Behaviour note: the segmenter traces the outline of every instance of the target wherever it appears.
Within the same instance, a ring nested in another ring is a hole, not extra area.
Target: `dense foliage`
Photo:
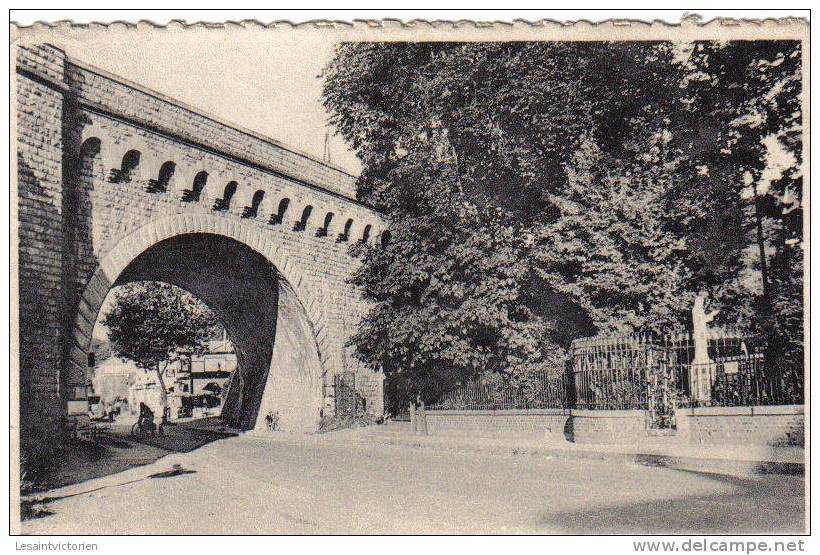
[[[116,356],[133,361],[139,367],[148,371],[156,371],[159,382],[164,387],[162,376],[165,365],[183,355],[203,353],[219,324],[212,312],[191,294],[177,287],[162,282],[134,282],[119,287],[115,292],[114,302],[101,321],[107,328],[111,349]]]
[[[361,43],[341,45],[325,71],[324,99],[332,122],[360,156],[364,167],[357,186],[360,198],[383,212],[391,224],[392,240],[384,247],[356,246],[365,263],[353,280],[375,305],[353,341],[358,356],[374,368],[383,368],[397,397],[417,391],[429,399],[479,373],[496,372],[521,381],[538,369],[561,373],[571,338],[601,331],[655,331],[686,327],[694,293],[707,289],[723,320],[738,323],[798,357],[802,340],[802,260],[800,62],[799,43],[758,41],[737,43]]]

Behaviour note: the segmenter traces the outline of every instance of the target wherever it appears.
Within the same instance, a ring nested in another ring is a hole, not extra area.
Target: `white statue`
[[[700,291],[696,297],[692,309],[693,337],[695,349],[695,355],[693,363],[698,364],[707,364],[712,362],[708,354],[708,325],[720,311],[714,310],[710,312],[706,313],[706,301],[708,295],[706,291]]]
[[[714,378],[714,367],[708,353],[708,325],[720,311],[718,310],[706,312],[707,291],[700,291],[695,299],[692,311],[693,337],[695,354],[690,371],[690,387],[693,398],[699,401],[708,401],[711,396],[711,385]]]

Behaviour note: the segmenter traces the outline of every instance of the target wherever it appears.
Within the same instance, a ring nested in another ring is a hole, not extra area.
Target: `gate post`
[[[419,414],[417,415],[417,419],[419,424],[418,429],[419,435],[428,436],[428,431],[426,417],[425,406],[424,402],[422,401],[419,406]]]
[[[411,433],[415,434],[417,430],[417,422],[416,415],[415,406],[414,402],[410,402],[409,407],[409,412],[411,428]]]

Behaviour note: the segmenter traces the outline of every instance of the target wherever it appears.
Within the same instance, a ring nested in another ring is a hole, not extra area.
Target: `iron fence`
[[[648,401],[648,368],[656,367],[663,356],[663,350],[644,336],[634,335],[619,335],[579,339],[573,343],[573,374],[577,408],[609,410],[618,409],[637,409],[646,408]]]
[[[743,337],[734,330],[709,330],[708,343],[708,363],[696,363],[692,334],[683,333],[658,336],[638,334],[600,336],[575,340],[572,346],[571,371],[562,376],[540,371],[516,380],[495,376],[480,377],[463,384],[448,392],[428,408],[459,410],[488,410],[554,408],[574,408],[600,410],[648,410],[663,413],[665,403],[670,407],[779,405],[803,403],[803,368],[786,368],[768,363],[763,354],[763,344],[753,338]]]
[[[709,392],[708,400],[703,400],[691,395],[682,397],[681,406],[697,406],[701,405],[720,406],[750,406],[796,404],[803,404],[803,386],[802,373],[795,369],[774,368],[766,364],[762,354],[753,354],[746,356],[729,357],[707,364],[695,364],[679,369],[680,374],[692,382],[694,375],[708,376]]]
[[[708,343],[709,362],[701,363],[695,362],[692,334],[682,333],[659,337],[647,335],[614,335],[580,339],[573,342],[573,374],[578,408],[601,409],[646,409],[655,388],[665,388],[677,406],[743,406],[777,404],[798,404],[803,402],[802,369],[779,367],[766,361],[763,354],[763,344],[754,338],[743,337],[734,330],[709,330]]]

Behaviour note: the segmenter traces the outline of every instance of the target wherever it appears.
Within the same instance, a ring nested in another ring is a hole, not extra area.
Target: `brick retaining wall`
[[[804,408],[801,404],[780,406],[736,407],[708,407],[679,410],[677,416],[679,433],[687,436],[690,443],[709,445],[744,444],[779,446],[784,445],[804,446]]]
[[[645,411],[633,410],[582,410],[572,409],[571,414],[571,429],[572,439],[575,443],[594,444],[621,444],[633,442],[638,438],[646,437],[646,426]]]
[[[428,430],[431,434],[460,432],[519,435],[524,434],[571,441],[586,444],[625,444],[651,437],[646,428],[645,411],[636,410],[531,409],[527,410],[427,410]],[[684,409],[678,411],[678,429],[674,437],[678,442],[711,445],[741,444],[746,445],[804,445],[804,410],[802,405],[741,407],[723,407]]]
[[[559,409],[531,409],[529,410],[473,410],[469,411],[449,410],[432,410],[426,412],[429,432],[434,433],[459,431],[485,433],[540,434],[547,433],[563,439],[570,411]]]

